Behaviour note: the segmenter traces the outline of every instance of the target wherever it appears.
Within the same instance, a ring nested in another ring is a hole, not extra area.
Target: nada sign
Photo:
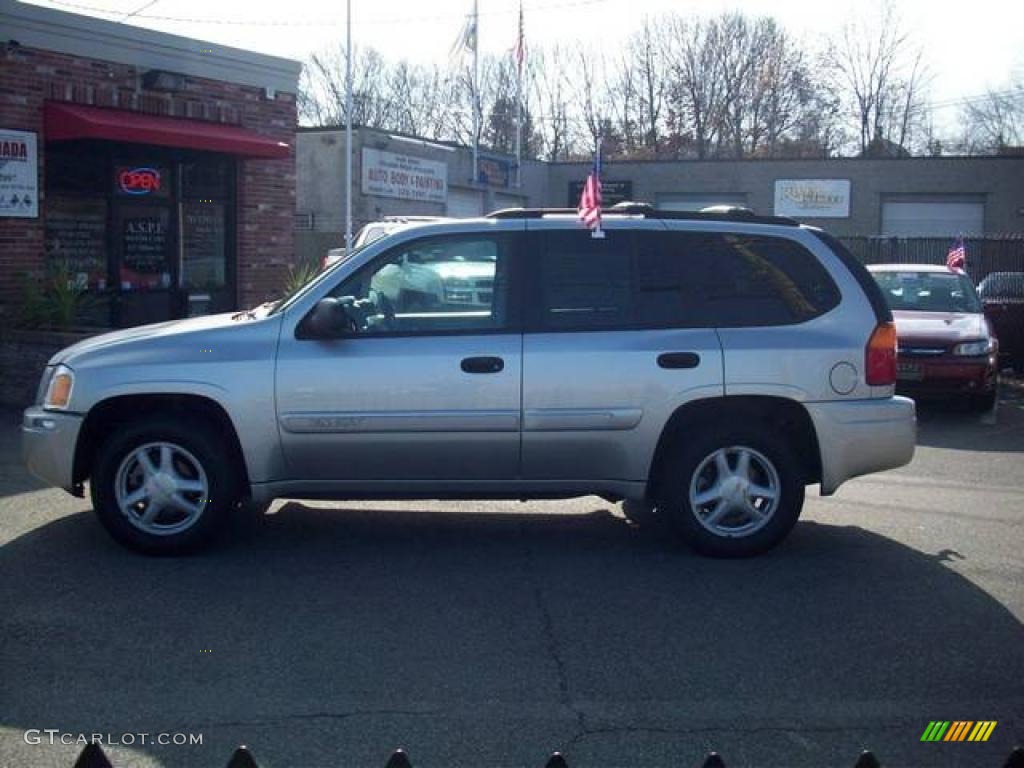
[[[798,180],[775,180],[774,215],[801,218],[848,218],[850,214],[850,181],[845,179],[831,180],[802,179]]]
[[[17,217],[34,218],[38,217],[37,136],[35,132],[0,129],[0,217]]]
[[[447,198],[447,164],[370,148],[362,148],[362,179],[361,188],[363,194],[439,203],[445,203]]]

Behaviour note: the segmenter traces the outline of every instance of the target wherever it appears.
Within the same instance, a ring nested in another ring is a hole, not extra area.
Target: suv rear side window
[[[794,241],[784,238],[731,233],[711,235],[686,232],[671,233],[671,248],[666,257],[701,267],[701,279],[698,284],[703,297],[706,322],[717,327],[732,327],[794,324],[806,321],[829,311],[839,303],[839,291],[826,270],[808,250]]]
[[[545,233],[541,272],[542,328],[571,330],[692,327],[732,327],[795,324],[828,312],[839,303],[840,293],[826,270],[809,251],[794,241],[783,238],[725,233],[638,231],[608,231],[604,240],[595,240],[585,231],[555,231]]]

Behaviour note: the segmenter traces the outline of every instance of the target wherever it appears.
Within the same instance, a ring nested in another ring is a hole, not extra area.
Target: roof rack
[[[605,213],[612,215],[639,216],[652,219],[671,220],[743,222],[787,226],[800,226],[799,222],[794,219],[786,217],[758,215],[748,208],[736,206],[713,206],[697,211],[672,211],[655,209],[651,204],[644,202],[622,201],[605,209]],[[506,208],[487,214],[487,218],[507,220],[512,219],[540,219],[549,215],[576,215],[578,210],[570,208]]]

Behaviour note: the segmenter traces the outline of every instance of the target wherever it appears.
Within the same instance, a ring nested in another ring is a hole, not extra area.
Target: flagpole
[[[480,12],[478,0],[473,0],[473,183],[480,181],[480,47]]]
[[[345,226],[345,242],[346,254],[350,255],[352,251],[352,109],[352,50],[351,21],[351,0],[346,0],[346,146],[346,203]]]
[[[519,13],[519,25],[516,55],[517,59],[517,109],[516,132],[516,187],[521,189],[522,183],[521,169],[522,157],[522,86],[523,66],[525,55],[525,47],[523,23],[523,13],[522,2],[520,2]]]

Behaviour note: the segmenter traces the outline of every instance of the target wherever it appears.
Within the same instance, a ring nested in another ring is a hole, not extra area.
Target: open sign
[[[147,195],[161,192],[161,173],[153,168],[143,167],[121,169],[118,174],[118,184],[121,191],[127,194],[136,195]]]

